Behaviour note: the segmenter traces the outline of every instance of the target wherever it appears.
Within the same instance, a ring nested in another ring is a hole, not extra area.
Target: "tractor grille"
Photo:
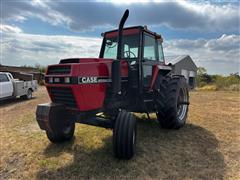
[[[76,102],[74,97],[72,93],[72,90],[69,88],[64,88],[53,87],[49,88],[51,94],[53,98],[53,102],[58,103],[64,104],[67,107],[73,108],[77,108]]]
[[[70,74],[71,70],[71,66],[69,65],[66,65],[62,66],[50,66],[48,69],[48,73],[49,75],[56,74],[58,75],[63,74]]]

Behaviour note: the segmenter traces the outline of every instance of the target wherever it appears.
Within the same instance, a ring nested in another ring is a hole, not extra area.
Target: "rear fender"
[[[155,88],[155,84],[157,83],[158,76],[161,75],[165,76],[166,75],[172,70],[172,67],[171,66],[161,65],[154,65],[153,68],[152,77],[150,86],[149,90],[153,90]]]

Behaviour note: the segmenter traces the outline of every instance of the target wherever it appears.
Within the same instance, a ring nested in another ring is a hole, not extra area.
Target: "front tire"
[[[160,91],[155,91],[155,101],[158,121],[163,128],[170,129],[178,129],[184,126],[186,122],[188,110],[189,100],[188,86],[186,82],[186,79],[182,76],[173,76],[171,77],[163,77],[158,86],[159,90]]]
[[[53,143],[60,143],[71,140],[73,137],[75,129],[75,124],[74,122],[70,122],[72,123],[64,127],[60,130],[54,131],[46,131],[46,134],[49,140]]]
[[[137,124],[136,121],[136,120],[132,113],[124,111],[120,111],[116,119],[115,126],[113,132],[113,151],[116,158],[121,159],[129,159],[133,157],[135,153],[136,147]]]
[[[22,99],[23,99],[27,100],[32,99],[32,90],[30,89],[28,89],[27,94],[19,97]]]

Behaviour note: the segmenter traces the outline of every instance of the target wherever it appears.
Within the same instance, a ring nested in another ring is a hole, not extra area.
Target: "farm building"
[[[166,57],[166,64],[171,63],[173,68],[171,73],[174,74],[179,74],[183,75],[186,79],[188,84],[191,89],[195,88],[196,84],[197,67],[195,63],[193,62],[192,58],[188,55],[183,55],[179,56],[172,56]]]
[[[34,79],[40,81],[44,79],[44,74],[39,72],[36,68],[28,67],[21,67],[13,66],[9,66],[1,65],[0,63],[0,72],[10,72],[12,75],[17,77],[21,76],[21,74],[22,72],[24,77],[24,73],[31,74],[33,75]]]

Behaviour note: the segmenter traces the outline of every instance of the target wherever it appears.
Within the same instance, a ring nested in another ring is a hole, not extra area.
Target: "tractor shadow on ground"
[[[154,121],[150,121],[143,119],[138,119],[137,151],[136,156],[130,160],[118,160],[113,158],[112,147],[112,137],[110,136],[101,140],[105,143],[101,148],[92,150],[90,150],[83,145],[85,144],[77,144],[73,139],[72,141],[59,146],[50,144],[44,151],[44,155],[46,158],[57,157],[62,153],[70,153],[73,157],[73,162],[55,170],[43,169],[37,173],[37,179],[125,179],[131,179],[135,178],[142,179],[150,179],[148,178],[158,179],[224,179],[225,165],[223,156],[218,150],[219,143],[214,134],[207,130],[199,126],[192,124],[186,124],[185,127],[179,130],[165,130],[160,128]]]

